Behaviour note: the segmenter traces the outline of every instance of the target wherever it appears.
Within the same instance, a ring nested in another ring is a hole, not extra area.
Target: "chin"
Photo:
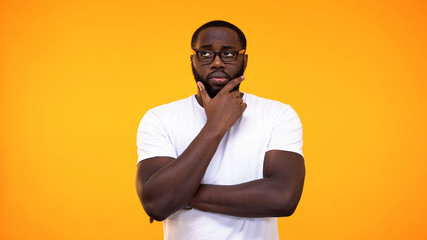
[[[210,85],[213,90],[217,90],[220,91],[223,87],[224,89],[224,87],[228,82],[225,83],[221,85],[214,84],[216,85],[214,85],[210,84]]]

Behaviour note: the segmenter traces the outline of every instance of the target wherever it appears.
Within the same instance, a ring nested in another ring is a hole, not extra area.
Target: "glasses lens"
[[[202,51],[198,52],[198,57],[199,61],[204,62],[211,62],[214,58],[215,54],[213,53],[215,52],[209,51],[205,50],[207,51]]]
[[[238,53],[234,51],[223,51],[220,53],[222,61],[227,62],[232,62],[236,60],[237,56]]]
[[[214,59],[216,55],[215,52],[209,51],[210,50],[205,50],[203,51],[198,51],[197,54],[199,61],[204,62],[212,62]],[[233,62],[237,59],[238,53],[237,51],[223,51],[219,52],[220,57],[223,62]]]

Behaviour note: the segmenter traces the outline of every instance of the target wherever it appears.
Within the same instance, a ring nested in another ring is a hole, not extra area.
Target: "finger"
[[[241,95],[239,91],[233,91],[229,93],[235,98],[241,98],[240,95]]]
[[[245,103],[243,103],[241,104],[243,108],[243,112],[246,110],[247,106],[247,104]]]
[[[230,81],[225,85],[221,91],[222,92],[231,92],[233,88],[242,82],[245,78],[244,76],[239,76],[241,77],[238,77]]]
[[[208,95],[204,86],[199,80],[197,83],[202,99],[203,103],[203,105],[208,104],[212,100],[209,95]]]
[[[238,103],[241,104],[243,103],[243,99],[241,98],[235,98]]]

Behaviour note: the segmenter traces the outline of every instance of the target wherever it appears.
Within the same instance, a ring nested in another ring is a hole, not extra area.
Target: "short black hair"
[[[236,26],[228,22],[220,20],[215,20],[206,23],[199,27],[194,33],[192,37],[191,44],[192,49],[194,49],[199,33],[202,30],[211,27],[223,27],[228,28],[233,30],[237,33],[241,44],[244,50],[245,49],[246,49],[247,42],[244,33]]]

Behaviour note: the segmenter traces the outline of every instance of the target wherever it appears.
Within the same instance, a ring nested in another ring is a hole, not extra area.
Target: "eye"
[[[208,57],[212,56],[212,52],[210,51],[202,51],[201,53],[200,51],[200,56],[204,57]]]
[[[221,55],[224,57],[235,57],[236,53],[237,52],[231,51],[225,51],[221,52]]]

